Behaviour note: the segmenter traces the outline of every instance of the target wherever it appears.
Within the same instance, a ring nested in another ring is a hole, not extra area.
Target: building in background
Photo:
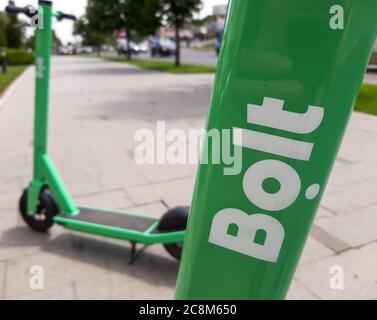
[[[216,20],[217,28],[218,30],[222,30],[224,27],[226,17],[227,13],[227,5],[217,5],[213,6],[213,16],[215,16]]]

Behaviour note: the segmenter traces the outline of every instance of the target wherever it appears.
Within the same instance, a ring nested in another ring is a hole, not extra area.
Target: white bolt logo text
[[[285,235],[284,227],[277,219],[265,214],[257,213],[250,215],[236,208],[228,208],[219,211],[213,218],[209,239],[210,243],[265,261],[276,262],[282,246]],[[256,206],[263,210],[275,212],[283,210],[291,206],[297,199],[303,186],[299,175],[293,167],[281,161],[267,159],[253,164],[248,168],[243,178],[243,190],[248,200]],[[265,98],[262,106],[252,104],[248,105],[247,123],[253,124],[298,134],[307,134],[316,130],[320,125],[324,116],[323,107],[309,106],[307,112],[303,114],[291,112],[283,110],[284,100]],[[310,160],[314,144],[310,142],[300,141],[248,129],[234,128],[233,141],[234,145],[240,148],[245,148],[281,156],[290,159],[305,161]],[[308,200],[312,200],[319,194],[320,188],[319,184],[312,184],[305,189],[305,196]],[[279,183],[279,190],[274,193],[265,192],[262,184],[268,179],[273,179]],[[262,231],[265,236],[264,243],[257,243],[255,239],[258,231]],[[236,227],[236,234],[229,234],[229,227]]]

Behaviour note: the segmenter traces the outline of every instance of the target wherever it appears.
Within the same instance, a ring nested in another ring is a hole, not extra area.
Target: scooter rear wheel
[[[19,207],[20,213],[23,219],[30,228],[35,231],[43,233],[50,229],[54,223],[53,217],[59,213],[58,207],[52,195],[48,189],[43,189],[40,194],[38,206],[37,211],[34,215],[27,215],[27,205],[28,191],[29,190],[25,189],[20,199],[19,203]]]
[[[172,209],[165,213],[165,214],[161,219],[159,223],[158,230],[162,232],[167,232],[182,231],[186,230],[187,223],[189,212],[189,207],[187,206],[185,207],[177,207]],[[181,258],[183,247],[183,243],[170,243],[168,244],[164,244],[165,248],[170,255],[178,260],[182,259]]]

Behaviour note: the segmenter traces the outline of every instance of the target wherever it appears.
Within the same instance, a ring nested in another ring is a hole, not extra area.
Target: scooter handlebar
[[[12,14],[24,14],[30,18],[37,14],[37,10],[32,7],[32,6],[19,7],[9,4],[5,9],[6,12]]]
[[[70,14],[66,14],[60,11],[58,11],[57,14],[57,19],[60,21],[64,19],[67,19],[75,21],[77,20],[76,16]]]

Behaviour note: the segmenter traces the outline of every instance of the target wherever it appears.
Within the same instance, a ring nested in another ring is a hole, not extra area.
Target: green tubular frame
[[[155,218],[144,216],[145,218],[149,218],[154,222],[152,226],[143,232],[132,230],[113,227],[92,223],[65,218],[61,215],[54,218],[55,222],[63,226],[67,229],[84,232],[116,239],[132,241],[149,245],[154,244],[163,244],[183,242],[185,231],[180,231],[165,233],[160,233],[154,232],[157,228],[159,220]],[[112,214],[128,215],[129,216],[133,215],[138,217],[142,217],[141,215],[132,213],[116,212],[113,211]],[[101,211],[98,208],[94,210]]]
[[[34,156],[33,179],[29,184],[28,201],[27,206],[28,210],[28,214],[32,215],[36,213],[40,193],[43,188],[48,187],[53,194],[63,214],[74,215],[79,213],[79,212],[63,182],[47,153],[48,143],[48,121],[49,99],[49,87],[52,41],[52,17],[58,15],[52,12],[52,3],[48,1],[39,1],[39,6],[38,10],[39,14],[43,15],[43,27],[37,28],[36,45],[36,78],[35,105],[34,140]]]
[[[234,129],[234,150],[242,150],[240,175],[225,175],[226,163],[218,165],[201,163],[198,171],[177,285],[176,299],[283,299],[286,295],[325,188],[363,79],[377,34],[377,0],[371,0],[230,0],[223,41],[206,129]],[[280,184],[278,193],[273,183],[268,178],[278,180]],[[306,152],[306,158],[300,156],[300,152]],[[311,151],[304,151],[309,146]]]

